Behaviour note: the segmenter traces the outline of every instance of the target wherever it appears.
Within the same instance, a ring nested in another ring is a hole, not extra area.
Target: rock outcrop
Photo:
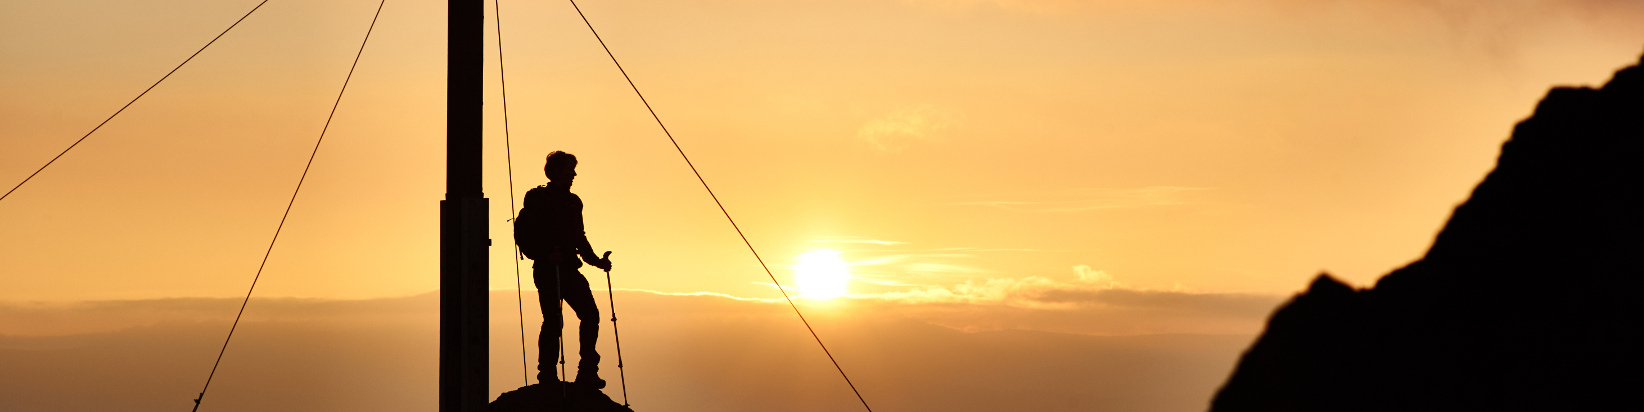
[[[1605,410],[1640,408],[1644,376],[1639,353],[1644,350],[1644,287],[1644,224],[1644,69],[1635,66],[1620,70],[1602,89],[1559,87],[1548,92],[1531,117],[1519,123],[1504,146],[1496,167],[1454,213],[1423,259],[1382,277],[1372,289],[1356,290],[1322,274],[1307,290],[1279,309],[1212,403],[1211,411]]]
[[[502,394],[487,406],[487,412],[634,412],[630,408],[614,401],[601,391],[584,386],[570,383],[541,383],[530,385]]]

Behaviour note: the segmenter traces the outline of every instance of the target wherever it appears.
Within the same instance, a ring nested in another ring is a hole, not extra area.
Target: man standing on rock
[[[547,156],[544,171],[549,180],[548,185],[535,187],[526,193],[523,207],[515,221],[515,237],[521,251],[534,261],[534,278],[544,319],[538,343],[539,351],[538,378],[540,382],[559,381],[555,368],[563,325],[561,299],[574,311],[580,322],[579,332],[580,354],[575,383],[597,389],[605,387],[605,381],[598,376],[599,355],[596,350],[599,326],[599,313],[587,279],[578,270],[584,261],[597,268],[610,271],[609,251],[602,257],[595,255],[586,236],[582,216],[583,204],[579,196],[569,191],[576,173],[577,160],[572,154],[555,151]]]

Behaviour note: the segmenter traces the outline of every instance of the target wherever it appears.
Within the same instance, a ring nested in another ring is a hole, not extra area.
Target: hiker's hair
[[[552,179],[559,170],[563,170],[567,165],[574,165],[577,161],[575,156],[569,153],[561,151],[554,151],[547,156],[544,171],[545,175]]]

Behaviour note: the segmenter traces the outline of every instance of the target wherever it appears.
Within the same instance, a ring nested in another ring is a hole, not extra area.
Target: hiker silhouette
[[[579,331],[580,354],[575,382],[593,389],[603,388],[606,382],[598,376],[600,356],[596,350],[600,316],[588,281],[578,270],[584,262],[603,270],[611,270],[611,260],[595,255],[586,236],[582,215],[583,204],[580,198],[569,190],[576,175],[577,158],[573,155],[562,151],[554,151],[547,156],[544,171],[550,183],[531,189],[526,193],[523,206],[515,222],[515,237],[522,253],[533,260],[533,277],[544,319],[539,338],[538,380],[542,382],[558,381],[555,365],[563,328],[561,299],[572,308],[580,322]]]

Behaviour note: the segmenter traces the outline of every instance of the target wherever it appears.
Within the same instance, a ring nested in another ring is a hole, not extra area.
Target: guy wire
[[[223,357],[252,294],[280,233],[286,221],[320,147],[326,133],[354,72],[386,0],[381,0],[365,36],[330,112],[308,160],[279,223],[251,284],[216,360],[199,396],[193,400],[195,404],[193,410],[197,411]]]
[[[764,270],[787,301],[796,314],[867,410],[871,412],[871,408],[851,381],[817,334],[782,287],[766,264],[758,254],[754,247],[713,192],[702,176],[660,119],[643,95],[612,53],[583,13],[573,0],[568,0],[572,5],[609,56],[673,145],[702,184],[711,197]]]
[[[515,205],[515,195],[512,176],[511,155],[511,139],[509,129],[503,49],[501,23],[500,0],[493,0],[497,32],[499,77],[501,88],[505,137],[505,157],[508,169],[508,186],[510,194],[510,223],[517,219]],[[529,385],[528,360],[525,331],[523,320],[523,308],[522,287],[520,269],[520,257],[521,253],[517,244],[514,247],[514,266],[516,274],[516,298],[519,315],[519,323],[522,363],[522,377],[525,385]]]
[[[220,38],[267,2],[269,0],[264,0],[198,50],[134,98],[104,120],[83,136],[39,168],[0,197],[1,201],[72,149],[82,142],[92,134],[165,80],[183,66]]]

